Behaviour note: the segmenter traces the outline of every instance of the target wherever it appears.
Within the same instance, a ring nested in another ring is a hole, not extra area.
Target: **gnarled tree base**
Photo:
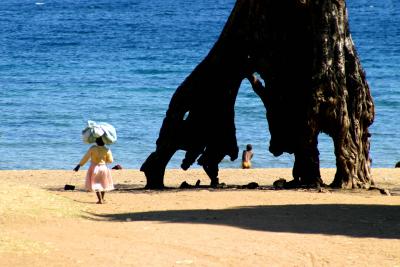
[[[367,188],[373,183],[370,168],[368,127],[372,124],[374,117],[374,107],[367,82],[350,35],[345,0],[322,0],[318,1],[304,0],[238,0],[219,38],[207,56],[193,71],[178,88],[172,98],[158,138],[156,151],[151,154],[141,168],[147,178],[147,188],[162,188],[165,167],[176,150],[185,150],[186,154],[181,167],[187,170],[198,158],[198,163],[203,166],[213,183],[218,180],[218,164],[227,154],[233,160],[237,159],[238,153],[234,121],[234,104],[242,80],[248,77],[265,106],[271,139],[270,152],[277,156],[283,153],[294,153],[293,178],[301,185],[322,183],[319,171],[318,134],[323,132],[332,137],[335,147],[337,171],[332,186],[342,188]],[[265,86],[253,80],[252,75],[256,71],[263,79]]]

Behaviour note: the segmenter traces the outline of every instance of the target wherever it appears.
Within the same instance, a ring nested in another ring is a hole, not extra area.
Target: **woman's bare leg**
[[[100,192],[96,192],[96,197],[97,195],[98,200],[97,204],[103,204],[103,200],[102,196]]]

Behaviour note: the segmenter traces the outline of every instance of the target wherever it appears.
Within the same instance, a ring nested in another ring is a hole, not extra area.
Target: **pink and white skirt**
[[[86,190],[91,191],[109,191],[114,189],[114,186],[112,178],[111,171],[105,164],[94,164],[92,163],[89,168],[87,172],[85,186]]]

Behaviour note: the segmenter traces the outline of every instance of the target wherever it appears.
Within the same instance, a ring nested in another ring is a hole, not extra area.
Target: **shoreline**
[[[72,183],[76,184],[78,188],[83,186],[86,174],[86,169],[82,169],[78,173],[71,170],[0,170],[0,180],[13,182],[30,184],[44,188],[61,186],[67,183]],[[229,185],[245,185],[252,182],[256,182],[261,186],[272,186],[273,182],[281,178],[286,179],[286,181],[292,180],[292,168],[264,168],[242,169],[236,169],[220,169],[219,174],[220,182]],[[186,171],[179,169],[166,169],[164,179],[165,187],[178,188],[181,183],[185,181],[193,186],[199,179],[201,185],[209,185],[210,181],[208,177],[202,169],[190,169]],[[400,168],[371,168],[372,175],[377,187],[400,190]],[[123,169],[121,170],[112,170],[113,179],[115,184],[125,185],[129,184],[133,185],[137,188],[144,187],[146,183],[146,178],[143,172],[137,169]],[[337,168],[320,168],[321,176],[324,183],[329,185],[333,180]]]

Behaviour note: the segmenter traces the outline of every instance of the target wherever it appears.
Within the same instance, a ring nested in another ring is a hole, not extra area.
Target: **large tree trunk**
[[[238,155],[234,119],[234,104],[242,80],[254,72],[258,72],[266,85],[255,89],[265,105],[271,138],[270,150],[276,157],[285,152],[295,154],[293,173],[296,183],[311,185],[322,183],[319,169],[318,134],[323,131],[333,138],[337,163],[337,172],[332,186],[345,188],[368,187],[372,183],[369,154],[369,129],[374,117],[374,107],[368,86],[350,35],[345,1],[335,0],[238,0],[218,40],[207,56],[193,71],[178,88],[172,98],[157,141],[157,148],[142,165],[141,170],[145,172],[148,188],[162,188],[165,166],[178,149],[186,150],[181,168],[186,169],[197,160],[213,181],[218,181],[218,165],[226,154],[234,161]]]

